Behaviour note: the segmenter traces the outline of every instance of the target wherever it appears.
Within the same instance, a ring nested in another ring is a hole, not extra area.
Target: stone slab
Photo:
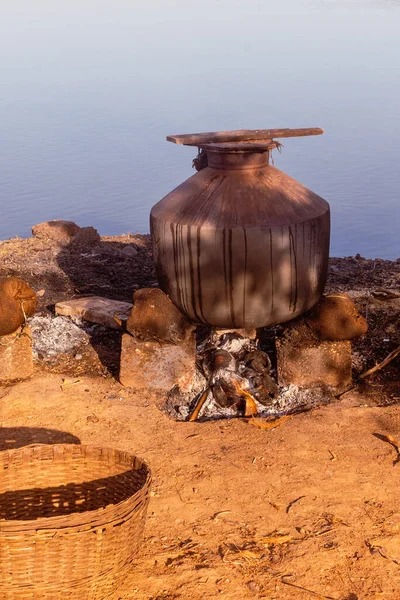
[[[180,345],[164,343],[154,341],[142,341],[129,334],[123,334],[122,339],[120,365],[120,381],[122,385],[139,389],[144,388],[168,391],[177,383],[182,391],[190,391],[195,372],[195,361],[196,355],[195,336],[193,335]]]
[[[289,337],[289,340],[277,340],[277,350],[278,380],[280,385],[287,385],[292,384],[302,387],[313,388],[323,386],[329,386],[339,391],[346,389],[352,382],[351,341],[326,341],[322,342],[304,341],[300,344],[295,344]]]
[[[33,373],[32,336],[30,327],[24,327],[11,334],[0,337],[0,382],[7,382],[16,380],[29,378]]]
[[[54,309],[58,315],[69,316],[76,316],[90,322],[100,324],[115,329],[121,329],[122,325],[115,320],[114,316],[121,322],[127,321],[129,315],[133,305],[129,303],[98,296],[90,296],[92,297],[77,298],[57,303]]]

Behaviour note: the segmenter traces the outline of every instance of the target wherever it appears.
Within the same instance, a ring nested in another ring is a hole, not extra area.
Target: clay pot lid
[[[259,151],[266,150],[274,138],[295,137],[318,135],[323,134],[323,129],[319,128],[311,128],[289,129],[284,129],[244,130],[210,132],[176,135],[167,136],[166,140],[178,144],[201,147],[205,149],[213,149],[238,150],[238,144],[246,143],[248,145],[242,148],[238,151]],[[231,143],[231,148],[226,145]],[[248,144],[254,144],[251,148]]]

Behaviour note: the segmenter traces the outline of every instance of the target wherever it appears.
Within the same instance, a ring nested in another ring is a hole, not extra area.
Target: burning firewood
[[[189,417],[189,421],[191,422],[196,421],[200,413],[200,412],[206,401],[209,393],[209,387],[207,387],[203,392],[199,398],[196,404],[194,409]]]
[[[254,397],[247,391],[243,389],[239,386],[238,382],[233,379],[232,378],[232,382],[238,393],[240,395],[244,398],[245,402],[245,411],[244,416],[249,417],[254,416],[258,414],[258,412]]]
[[[244,388],[247,384],[245,380],[236,373],[237,367],[237,363],[234,357],[228,351],[221,349],[216,349],[210,354],[208,362],[209,378],[207,386],[204,391],[200,396],[189,418],[189,421],[196,421],[209,395],[210,389],[216,403],[223,408],[225,408],[235,405],[239,407],[243,398],[245,402],[244,416],[252,416],[258,414],[257,408],[254,397],[247,391]]]

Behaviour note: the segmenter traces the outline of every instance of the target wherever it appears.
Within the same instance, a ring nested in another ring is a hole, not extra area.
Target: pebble
[[[91,415],[87,416],[87,422],[93,423],[97,423],[99,420],[99,418],[95,415]]]
[[[250,591],[256,592],[260,591],[260,586],[254,581],[248,581],[246,585]]]

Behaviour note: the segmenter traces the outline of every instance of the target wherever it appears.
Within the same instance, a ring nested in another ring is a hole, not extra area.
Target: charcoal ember
[[[196,363],[201,371],[208,380],[211,376],[212,372],[211,371],[210,356],[206,355],[208,354],[202,354],[204,355],[197,356]]]
[[[234,372],[236,371],[236,361],[234,357],[226,350],[218,349],[213,352],[210,357],[210,361],[211,373],[215,374],[221,370],[226,370]]]
[[[271,369],[271,361],[268,355],[264,352],[260,350],[256,349],[249,352],[243,357],[243,361],[245,365],[258,373],[270,373]]]
[[[203,372],[206,378],[210,379],[217,376],[219,371],[224,370],[228,370],[234,372],[236,369],[236,360],[231,354],[224,350],[219,350],[214,347],[203,352],[203,354],[198,359],[199,364],[200,362],[202,372]]]
[[[233,378],[224,377],[220,377],[217,381],[225,394],[230,401],[230,405],[234,404],[240,401],[241,397],[236,387],[233,382]],[[236,382],[237,380],[236,376],[235,378]]]
[[[276,383],[267,373],[259,375],[253,380],[253,385],[255,383],[256,389],[253,393],[257,401],[264,406],[270,406],[273,404],[273,400],[279,395],[279,389]]]
[[[260,374],[253,370],[253,369],[249,368],[242,364],[239,364],[238,371],[238,372],[242,377],[247,379],[252,382]]]
[[[206,388],[208,382],[196,364],[195,372],[191,384],[191,391],[183,391],[176,383],[166,395],[164,409],[165,411],[170,417],[179,421],[187,419],[191,411],[196,404],[198,399]],[[209,402],[209,397],[206,401]]]
[[[224,388],[223,380],[218,379],[211,387],[213,397],[217,405],[223,408],[231,407],[235,402],[233,398],[227,394]]]

